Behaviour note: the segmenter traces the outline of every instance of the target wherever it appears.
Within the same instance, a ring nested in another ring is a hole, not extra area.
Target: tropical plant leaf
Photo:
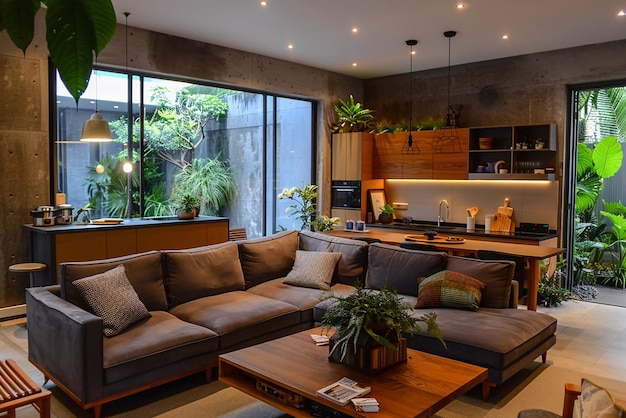
[[[577,174],[580,178],[584,173],[593,169],[592,150],[588,146],[583,143],[578,143],[577,158]]]
[[[603,139],[597,144],[593,151],[592,156],[595,170],[601,177],[606,178],[612,177],[621,168],[623,157],[623,152],[621,146],[616,137],[612,136]]]
[[[35,16],[40,7],[40,0],[0,0],[0,31],[5,30],[16,47],[20,48],[25,54],[27,47],[31,44],[34,34]]]
[[[92,70],[94,53],[97,55],[111,39],[115,31],[116,25],[115,11],[110,0],[48,0],[48,9],[46,15],[46,38],[51,58],[53,62],[58,69],[60,76],[71,95],[77,101],[86,89]]]

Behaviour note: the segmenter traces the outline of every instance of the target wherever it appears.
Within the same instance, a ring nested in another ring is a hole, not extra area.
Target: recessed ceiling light
[[[268,2],[266,1],[260,1],[260,5],[264,7],[268,5]]]
[[[354,33],[358,33],[359,29],[356,27],[354,27],[350,30]]]
[[[352,64],[353,67],[357,67],[358,65],[358,63],[354,62]]]
[[[461,9],[465,8],[465,4],[461,3],[457,4],[456,7],[457,9]]]
[[[505,34],[503,36],[502,34],[502,38],[503,40],[507,40],[509,39],[509,35]]]
[[[416,52],[417,51],[413,50],[409,53],[412,55],[416,55]]]
[[[620,10],[617,15],[621,17],[622,16],[626,16],[626,11],[624,10]]]
[[[287,48],[290,49],[294,49],[294,45],[292,44],[288,44]]]

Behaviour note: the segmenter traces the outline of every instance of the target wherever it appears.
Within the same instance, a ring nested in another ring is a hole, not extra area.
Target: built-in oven
[[[344,208],[361,209],[361,181],[351,180],[335,180],[331,182],[332,189],[331,206],[334,208]]]

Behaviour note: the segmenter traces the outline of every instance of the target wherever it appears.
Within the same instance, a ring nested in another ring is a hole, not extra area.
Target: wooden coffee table
[[[313,329],[225,354],[219,356],[219,380],[295,417],[311,417],[311,400],[354,417],[429,417],[458,397],[487,378],[488,369],[409,349],[407,363],[398,364],[378,374],[368,374],[346,366],[328,361],[328,346],[316,346],[309,334],[320,334],[320,329]],[[380,405],[380,413],[357,413],[351,403],[344,407],[316,395],[317,390],[340,379],[345,376],[372,388],[368,397],[375,397]],[[289,399],[292,394],[297,400],[301,397],[303,406],[295,407]],[[257,381],[262,381],[269,390],[261,391],[257,389]]]

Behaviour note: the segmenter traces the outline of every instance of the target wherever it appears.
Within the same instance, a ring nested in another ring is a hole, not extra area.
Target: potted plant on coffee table
[[[423,323],[429,335],[436,337],[446,346],[436,322],[437,314],[432,312],[419,316],[413,315],[411,305],[399,297],[396,289],[385,286],[379,290],[366,289],[358,282],[355,293],[345,296],[338,296],[331,293],[326,297],[330,306],[323,316],[321,327],[326,332],[332,329],[336,330],[332,337],[329,352],[329,360],[339,362],[370,371],[380,370],[399,362],[406,361],[406,339],[402,338],[402,333],[423,332],[418,323]]]

